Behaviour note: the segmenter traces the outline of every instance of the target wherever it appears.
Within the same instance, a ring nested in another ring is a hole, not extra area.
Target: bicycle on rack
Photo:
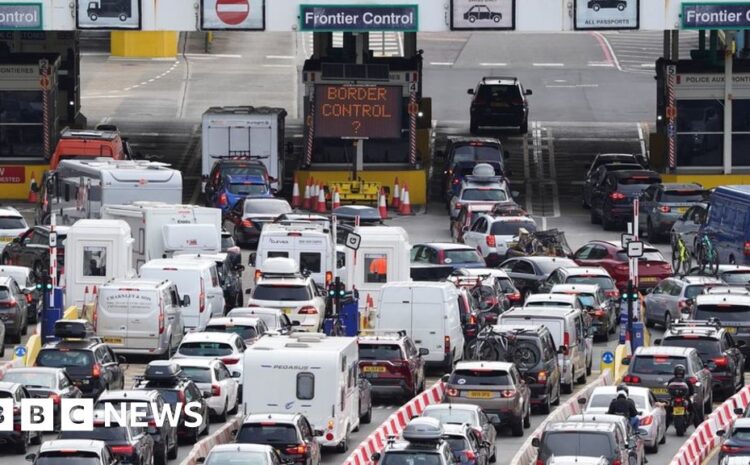
[[[517,336],[525,331],[521,329],[510,331],[497,332],[492,326],[487,326],[481,330],[476,339],[470,342],[467,348],[468,357],[472,360],[483,361],[500,361],[514,363],[518,369],[522,372],[537,365],[541,358],[541,354],[534,344],[523,340],[519,340]]]
[[[696,244],[696,249],[695,253],[700,271],[703,275],[707,271],[710,275],[714,276],[718,275],[719,261],[718,251],[714,247],[710,238],[706,233],[701,233]]]
[[[679,274],[684,275],[688,274],[692,264],[692,257],[682,236],[676,233],[672,241],[672,264],[675,274]]]

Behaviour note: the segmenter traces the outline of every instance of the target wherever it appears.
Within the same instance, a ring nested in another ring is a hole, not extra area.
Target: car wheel
[[[368,409],[365,415],[360,418],[360,422],[363,424],[370,424],[372,420],[372,403],[369,404]]]
[[[531,409],[530,405],[528,405],[526,410],[526,414],[523,420],[523,426],[526,430],[527,429],[531,427],[530,415],[531,417]]]
[[[664,318],[664,329],[666,330],[670,328],[672,323],[672,319],[671,314],[672,313],[666,312]]]
[[[171,460],[176,459],[178,455],[178,448],[177,441],[176,441],[171,444],[171,448],[168,449],[167,454],[167,458]]]
[[[659,449],[659,441],[655,439],[654,444],[653,446],[646,446],[645,448],[646,452],[655,454],[658,453]]]
[[[561,399],[561,386],[558,382],[556,395],[555,399],[552,403],[552,405],[556,406],[560,405]]]
[[[704,413],[706,414],[710,414],[713,410],[713,392],[709,397],[708,401],[704,407]]]
[[[608,218],[609,217],[604,214],[602,214],[602,226],[605,231],[609,231],[614,229],[615,227],[615,223]]]
[[[591,375],[592,371],[592,360],[589,360],[587,364],[586,373],[587,376]]]
[[[157,463],[160,465],[167,465],[168,459],[167,446],[166,448],[166,444],[162,449],[162,453],[160,454],[159,459]]]
[[[3,253],[1,259],[0,258],[0,263],[7,265],[9,265],[11,261],[11,260],[8,254],[7,253]]]
[[[33,445],[41,445],[43,441],[42,433],[40,432],[38,432],[36,436],[32,439],[30,440],[30,444]]]
[[[16,450],[17,453],[21,454],[25,454],[27,451],[29,440],[29,432],[25,432],[22,441],[15,446]]]
[[[347,432],[344,439],[336,446],[336,451],[340,453],[346,453],[348,450],[349,437],[349,433],[347,430]]]
[[[223,410],[221,414],[217,416],[217,418],[220,423],[224,423],[227,421],[228,401],[228,396],[227,398],[224,405]]]
[[[0,343],[0,357],[4,357],[5,353],[5,346],[4,342],[6,341],[0,341],[3,343]]]
[[[592,205],[590,212],[590,220],[591,224],[600,224],[601,222],[601,217],[597,214]]]
[[[561,392],[567,394],[569,394],[573,392],[573,384],[572,382],[570,383],[562,383],[561,386]]]
[[[25,316],[22,321],[21,326],[21,334],[25,336],[26,335],[28,334],[28,320],[27,316]]]
[[[519,437],[523,436],[524,431],[523,424],[524,426],[524,421],[523,414],[517,418],[513,423],[511,426],[511,431],[513,436],[515,437]]]
[[[528,132],[528,121],[526,120],[520,125],[519,130],[519,134],[527,134]]]
[[[41,262],[38,261],[33,264],[32,269],[33,272],[38,281],[41,281],[41,279],[43,272]]]
[[[545,414],[549,414],[551,410],[551,402],[550,400],[552,396],[552,389],[550,389],[550,391],[546,397],[545,402],[541,405],[539,409],[540,413]]]

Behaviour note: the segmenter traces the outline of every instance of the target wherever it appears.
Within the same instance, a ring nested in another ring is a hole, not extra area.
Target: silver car
[[[673,321],[687,318],[696,297],[701,294],[708,288],[715,286],[724,286],[723,282],[716,278],[704,276],[686,276],[682,278],[675,277],[664,279],[649,293],[645,297],[644,301],[645,309],[645,323],[647,327],[653,327],[656,322],[667,329]]]
[[[688,208],[674,223],[671,230],[671,236],[670,240],[673,245],[675,243],[676,237],[681,236],[691,254],[694,254],[694,247],[697,235],[701,226],[705,221],[708,209],[708,204],[704,202],[699,202]]]
[[[647,231],[649,242],[656,243],[659,239],[668,237],[672,229],[673,224],[693,205],[704,200],[705,192],[701,185],[693,183],[689,184],[673,183],[659,183],[650,185],[643,193],[640,200],[639,217],[639,227]]]

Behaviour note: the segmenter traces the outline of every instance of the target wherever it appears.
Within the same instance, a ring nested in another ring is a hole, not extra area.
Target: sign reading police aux
[[[342,85],[324,85],[315,86],[315,114],[314,129],[317,137],[330,138],[399,138],[401,131],[402,107],[401,86],[364,86]]]

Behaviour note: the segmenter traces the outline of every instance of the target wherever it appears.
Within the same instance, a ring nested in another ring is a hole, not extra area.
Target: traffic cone
[[[37,203],[38,199],[38,195],[37,192],[38,188],[35,177],[32,173],[32,178],[31,178],[29,191],[28,198],[28,202],[33,203]]]
[[[399,212],[400,215],[413,215],[411,208],[408,186],[405,183],[403,192],[403,196]]]
[[[398,211],[400,207],[400,188],[399,184],[398,177],[396,177],[394,183],[394,189],[393,193],[392,206],[394,210]]]
[[[82,308],[83,307],[87,304],[87,298],[89,293],[89,289],[88,286],[85,286],[83,298]]]
[[[381,219],[388,219],[387,207],[386,202],[386,198],[385,193],[383,188],[381,188],[379,198],[378,208]]]
[[[326,205],[325,192],[322,183],[320,186],[319,185],[316,213],[325,213],[326,211]]]
[[[340,194],[338,188],[339,187],[335,187],[334,192],[332,198],[332,210],[333,210],[340,207],[341,205]]]
[[[313,179],[313,182],[311,186],[311,201],[310,210],[313,211],[317,210],[317,206],[319,193],[319,185]]]
[[[312,193],[313,195],[312,181],[313,181],[311,177],[308,177],[305,189],[305,197],[303,201],[303,209],[310,210],[312,207]]]
[[[301,203],[300,194],[297,176],[295,174],[294,178],[292,198],[292,207],[296,209],[298,209],[299,208]]]

